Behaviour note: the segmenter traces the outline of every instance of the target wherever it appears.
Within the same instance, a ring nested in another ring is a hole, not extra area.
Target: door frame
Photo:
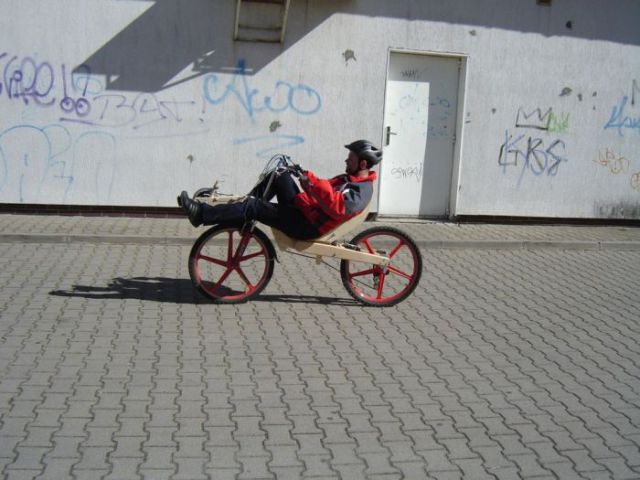
[[[393,53],[438,57],[454,58],[460,61],[458,88],[458,98],[457,105],[455,138],[453,151],[452,168],[450,183],[450,192],[448,206],[443,218],[453,219],[456,217],[457,195],[462,186],[460,183],[460,162],[462,151],[463,141],[464,123],[471,123],[465,121],[466,99],[466,89],[469,55],[464,53],[454,52],[444,52],[398,48],[390,47],[387,53],[386,74],[384,86],[383,105],[381,136],[381,143],[383,150],[385,145],[385,128],[384,121],[387,110],[387,87],[391,58]],[[380,205],[381,192],[384,187],[380,180],[376,204]],[[417,218],[428,218],[419,215]],[[382,175],[380,177],[382,181]]]

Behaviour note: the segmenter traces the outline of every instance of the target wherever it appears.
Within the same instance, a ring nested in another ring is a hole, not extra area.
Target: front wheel
[[[351,296],[362,303],[373,306],[382,307],[392,306],[406,299],[416,288],[420,280],[422,272],[422,259],[420,251],[414,241],[406,233],[391,227],[374,227],[361,232],[350,242],[366,253],[385,255],[391,260],[386,267],[348,260],[342,260],[340,270],[343,284]]]
[[[246,301],[260,293],[268,284],[273,274],[275,253],[272,243],[262,231],[256,228],[251,231],[242,232],[240,227],[217,225],[204,232],[194,243],[189,256],[189,274],[197,290],[218,303],[238,303]]]

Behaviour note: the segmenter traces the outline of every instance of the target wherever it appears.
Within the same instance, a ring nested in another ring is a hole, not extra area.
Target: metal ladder
[[[274,43],[283,43],[285,34],[290,0],[237,0],[234,34],[234,40],[241,41],[263,42]]]

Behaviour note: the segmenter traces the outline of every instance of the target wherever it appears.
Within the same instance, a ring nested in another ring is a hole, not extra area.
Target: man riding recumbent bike
[[[328,180],[318,178],[312,172],[303,170],[284,155],[276,155],[271,159],[248,195],[238,196],[220,194],[216,185],[198,190],[191,199],[185,190],[178,196],[178,203],[186,212],[193,226],[214,225],[200,236],[192,247],[189,258],[189,273],[194,284],[201,293],[219,303],[238,303],[254,297],[265,288],[272,277],[276,255],[273,244],[266,234],[256,226],[257,222],[270,226],[276,243],[281,251],[291,250],[315,256],[318,261],[323,257],[341,258],[340,271],[343,284],[352,297],[367,305],[383,307],[397,304],[409,296],[417,286],[422,272],[422,257],[414,241],[405,233],[393,227],[377,226],[361,231],[349,242],[339,242],[341,238],[359,226],[367,216],[376,174],[371,168],[382,160],[382,152],[366,140],[359,140],[345,146],[349,150],[345,173]],[[271,201],[276,196],[277,203]]]

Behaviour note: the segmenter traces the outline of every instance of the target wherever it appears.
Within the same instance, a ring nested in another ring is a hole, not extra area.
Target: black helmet
[[[366,140],[358,140],[344,146],[349,150],[353,152],[362,160],[367,160],[368,169],[379,163],[382,159],[382,151],[373,145],[370,141]]]

